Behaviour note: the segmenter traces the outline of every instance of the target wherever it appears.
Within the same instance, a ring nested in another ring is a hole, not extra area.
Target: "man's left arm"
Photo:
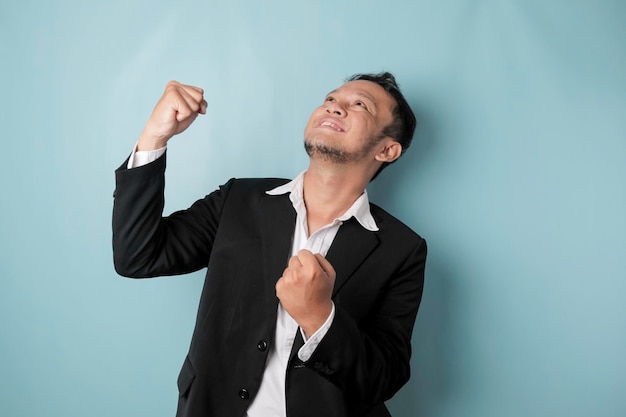
[[[331,326],[305,365],[337,385],[346,395],[366,403],[375,404],[388,400],[408,381],[410,374],[411,336],[423,289],[425,263],[427,250],[426,242],[420,238],[415,246],[388,279],[386,285],[370,308],[367,317],[358,321],[343,307],[341,301],[335,302],[335,315]]]

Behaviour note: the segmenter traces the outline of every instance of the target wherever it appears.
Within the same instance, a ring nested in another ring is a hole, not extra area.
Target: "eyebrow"
[[[375,111],[376,107],[376,102],[374,98],[369,94],[363,91],[357,91],[353,93],[353,94],[359,97],[364,98],[371,102],[371,103],[374,108]],[[334,89],[326,95],[327,97],[339,91],[337,90],[339,89]]]

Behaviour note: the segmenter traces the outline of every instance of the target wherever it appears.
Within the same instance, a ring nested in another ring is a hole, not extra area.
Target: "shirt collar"
[[[379,230],[369,208],[370,207],[366,189],[362,193],[347,211],[335,220],[346,221],[353,217],[366,229],[370,231],[377,231]],[[303,201],[303,179],[306,171],[303,171],[292,180],[282,185],[267,191],[266,194],[271,195],[281,195],[289,193],[291,202],[295,207],[301,204],[304,206]]]

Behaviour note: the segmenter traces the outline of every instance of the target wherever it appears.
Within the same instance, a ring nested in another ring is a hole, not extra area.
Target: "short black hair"
[[[389,72],[382,72],[377,74],[355,74],[348,78],[346,82],[361,80],[373,82],[379,85],[393,97],[397,104],[392,111],[393,121],[383,129],[382,135],[394,138],[402,147],[402,154],[410,147],[416,126],[416,118],[411,108],[401,92],[394,75]],[[390,163],[385,162],[372,178],[372,180]]]

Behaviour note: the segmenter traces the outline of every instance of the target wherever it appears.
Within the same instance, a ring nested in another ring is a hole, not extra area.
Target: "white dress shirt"
[[[298,325],[279,302],[274,342],[270,347],[265,369],[259,390],[247,412],[247,417],[286,417],[285,384],[286,372],[290,353],[298,330]],[[325,257],[341,225],[345,221],[353,217],[367,230],[377,232],[378,228],[369,210],[369,201],[365,190],[345,213],[309,236],[307,222],[307,215],[303,195],[303,185],[304,171],[291,181],[268,191],[268,195],[279,195],[288,193],[293,206],[297,214],[292,247],[292,257],[302,249],[307,249],[313,253],[318,253]],[[306,338],[304,332],[300,329],[305,344],[298,350],[298,358],[305,363],[311,356],[329,329],[334,318],[335,308],[333,303],[331,312],[325,323],[310,337]],[[162,156],[166,148],[151,151],[137,151],[132,153],[128,162],[129,169],[147,164]]]

